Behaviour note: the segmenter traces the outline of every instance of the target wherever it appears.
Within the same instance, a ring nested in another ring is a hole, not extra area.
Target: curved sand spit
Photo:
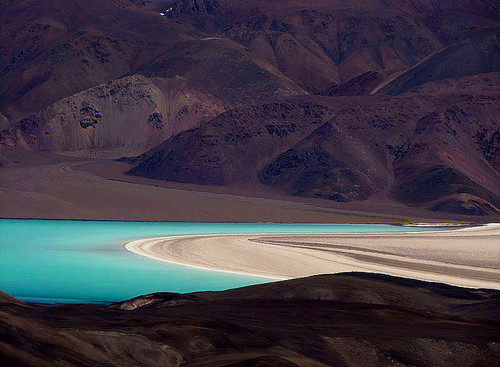
[[[164,237],[136,240],[126,244],[125,248],[137,254],[159,260],[214,270],[241,273],[278,278],[294,278],[326,273],[353,271],[377,272],[399,276],[446,283],[461,286],[500,289],[500,224],[490,224],[485,226],[435,232],[359,234],[277,234],[193,235]]]

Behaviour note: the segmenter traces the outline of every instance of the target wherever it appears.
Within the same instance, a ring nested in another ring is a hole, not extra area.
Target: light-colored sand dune
[[[308,234],[198,235],[152,238],[133,241],[126,244],[127,249],[137,254],[159,260],[215,270],[251,274],[276,278],[291,278],[308,276],[317,274],[356,271],[376,272],[468,287],[500,289],[500,224],[490,224],[485,226],[435,232],[371,234]]]

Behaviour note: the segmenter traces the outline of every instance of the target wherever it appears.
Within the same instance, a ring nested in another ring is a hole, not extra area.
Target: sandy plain
[[[285,279],[309,276],[320,274],[356,271],[381,273],[467,287],[500,289],[500,223],[461,229],[430,232],[358,234],[259,234],[231,235],[197,235],[151,238],[132,241],[125,245],[126,249],[140,255],[159,260],[214,270],[241,273]]]
[[[339,203],[324,199],[306,198],[283,195],[272,191],[257,182],[250,182],[243,186],[206,186],[164,181],[125,175],[124,171],[132,167],[125,163],[117,162],[112,159],[124,155],[134,155],[129,151],[100,152],[100,156],[89,160],[85,154],[65,156],[44,152],[29,152],[0,145],[0,218],[80,219],[87,220],[115,220],[217,222],[281,222],[334,223],[374,223],[445,222],[451,221],[471,223],[500,222],[500,216],[467,216],[415,208],[382,198],[375,198],[365,201],[345,203]]]

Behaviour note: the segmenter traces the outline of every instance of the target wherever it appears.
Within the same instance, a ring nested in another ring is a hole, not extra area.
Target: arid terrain
[[[285,201],[313,202],[338,208],[334,203],[351,203],[365,212],[379,213],[378,202],[408,218],[405,207],[422,209],[430,213],[416,216],[434,218],[433,212],[480,217],[500,214],[499,118],[500,26],[498,8],[493,1],[357,1],[349,4],[339,1],[167,1],[90,0],[85,3],[69,0],[62,7],[58,1],[4,1],[0,9],[2,27],[0,67],[0,144],[32,152],[47,152],[84,158],[121,158],[123,174],[167,182],[181,189],[197,187],[200,192],[238,193],[247,197],[291,197]],[[46,191],[26,190],[46,213],[60,212],[62,217],[86,218],[90,217],[119,218],[101,211],[88,214],[67,202],[67,192]],[[2,216],[36,216],[31,209],[11,211],[16,198],[5,197]],[[80,189],[80,196],[98,203],[98,193]],[[1,164],[9,170],[13,165],[2,153]],[[3,192],[13,189],[5,179],[0,180]],[[150,219],[173,219],[169,216],[150,215]],[[133,197],[123,194],[120,198],[134,201]],[[282,219],[295,221],[293,214]],[[280,220],[270,214],[268,220]]]
[[[213,222],[373,223],[464,223],[471,226],[500,221],[500,8],[496,0],[68,0],[4,0],[0,6],[0,218]],[[106,306],[26,304],[0,291],[0,364],[7,366],[209,366],[213,367],[438,366],[497,366],[500,359],[500,294],[498,290],[498,232],[475,236],[440,233],[426,235],[259,236],[162,239],[148,248],[148,238],[132,249],[138,254],[213,269],[291,278],[314,276],[224,291],[181,294],[157,293]],[[395,275],[442,282],[434,284]],[[337,273],[356,270],[376,273]]]
[[[0,303],[2,364],[15,366],[136,366],[140,365],[236,367],[289,367],[430,365],[435,366],[495,366],[500,356],[499,292],[492,290],[474,290],[387,276],[362,273],[345,273],[312,277],[218,292],[183,294],[159,293],[140,297],[106,307],[87,305],[27,305],[3,293]]]
[[[343,203],[320,199],[289,196],[277,193],[258,183],[248,185],[210,186],[170,182],[127,175],[123,173],[130,165],[105,158],[107,154],[116,155],[117,151],[99,152],[104,158],[85,159],[79,156],[57,155],[47,152],[31,152],[3,146],[0,151],[4,164],[0,171],[0,216],[6,218],[75,219],[170,221],[282,222],[341,223],[374,223],[447,222],[452,221],[469,223],[494,222],[500,221],[499,215],[475,216],[440,212],[405,206],[392,200],[374,198],[366,201]]]

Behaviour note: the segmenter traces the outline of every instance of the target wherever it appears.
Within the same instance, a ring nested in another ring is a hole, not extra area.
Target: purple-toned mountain
[[[360,1],[316,0],[241,1],[237,0],[161,0],[142,3],[164,13],[168,18],[190,23],[202,31],[230,38],[248,47],[259,57],[266,60],[307,90],[314,93],[339,85],[370,71],[377,71],[381,78],[414,65],[433,52],[437,51],[479,29],[499,26],[500,12],[494,1],[444,1],[420,0],[416,1],[400,0],[383,1],[379,0]]]
[[[2,83],[0,87],[0,110],[3,116],[1,138],[3,143],[28,149],[58,151],[110,148],[124,146],[149,148],[176,133],[215,116],[227,108],[250,100],[261,101],[283,95],[305,93],[300,88],[264,61],[257,59],[242,46],[230,40],[208,37],[192,27],[165,18],[127,2],[111,1],[89,1],[83,7],[79,1],[69,2],[62,9],[57,2],[49,1],[40,2],[27,0],[5,5],[2,12],[3,49],[7,51],[0,60]]]
[[[406,92],[429,82],[440,80],[500,71],[500,28],[489,28],[476,33],[470,37],[449,46],[440,51],[435,53],[386,84],[379,89],[378,92],[387,94],[396,95]]]
[[[302,98],[292,104],[268,104],[232,110],[194,129],[178,134],[139,158],[139,164],[128,173],[173,181],[213,184],[227,184],[249,182],[258,178],[263,183],[288,194],[326,198],[337,201],[364,200],[374,194],[383,195],[411,205],[470,214],[500,213],[498,158],[500,118],[498,111],[498,91],[482,92],[478,96],[474,89],[468,90],[442,92],[438,95],[415,93],[399,97],[377,95],[369,96],[334,98]],[[472,77],[468,81],[476,86],[483,81],[487,86],[491,81],[498,83],[498,75],[483,79]]]
[[[116,148],[129,155],[146,152],[133,160],[131,174],[173,181],[210,185],[239,185],[294,195],[326,198],[338,201],[390,198],[412,206],[465,213],[481,214],[498,213],[500,146],[498,96],[500,10],[494,1],[375,0],[347,2],[336,0],[253,1],[225,0],[111,0],[67,1],[64,7],[57,1],[20,0],[0,3],[1,38],[0,73],[0,143],[25,150],[58,152],[92,151]]]

